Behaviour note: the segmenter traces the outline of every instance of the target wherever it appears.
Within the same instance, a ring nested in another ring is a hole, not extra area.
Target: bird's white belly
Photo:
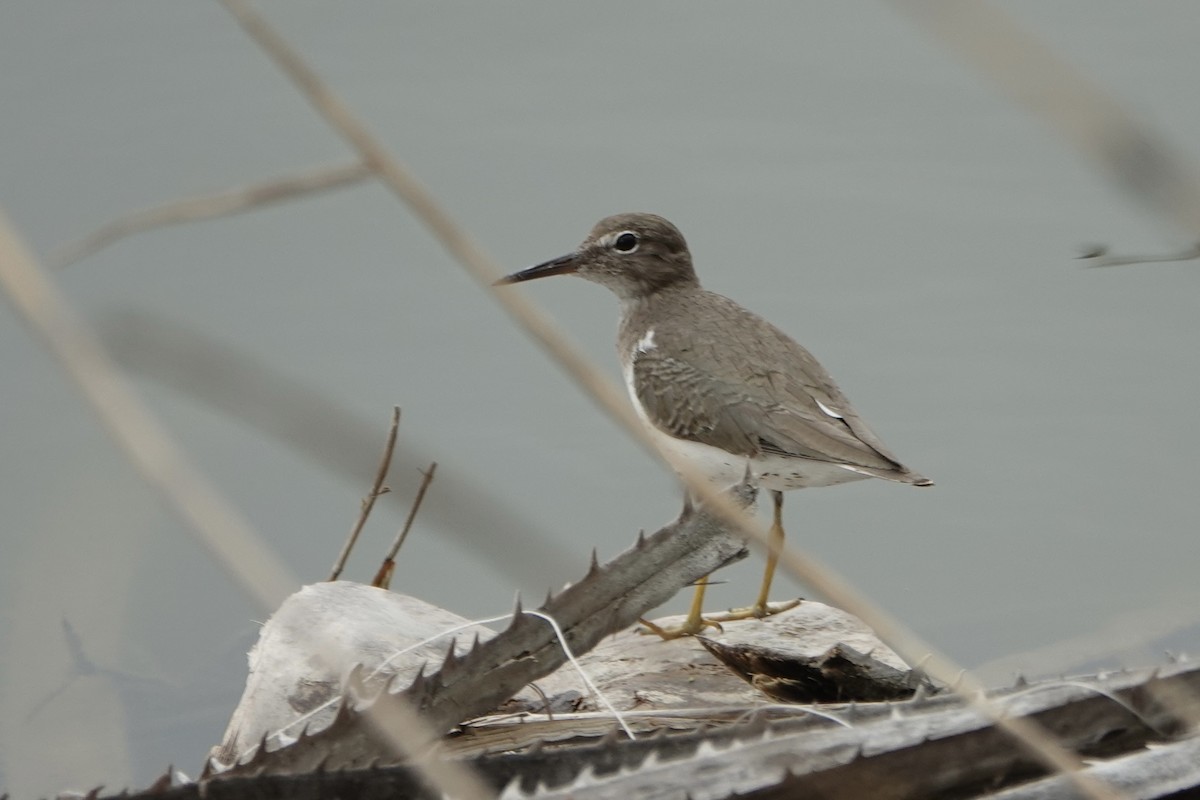
[[[647,428],[661,451],[676,470],[681,471],[679,464],[684,464],[700,473],[709,481],[722,488],[734,486],[742,481],[749,465],[752,481],[757,485],[770,490],[783,491],[802,488],[831,486],[872,477],[835,464],[806,459],[769,455],[753,458],[737,456],[710,445],[675,438],[656,428],[643,418]]]
[[[700,472],[708,481],[724,489],[742,482],[749,464],[752,481],[757,485],[770,490],[781,491],[801,488],[830,486],[865,479],[871,476],[834,463],[798,458],[770,455],[752,458],[735,455],[710,445],[676,438],[655,427],[648,418],[632,386],[631,371],[627,369],[625,377],[634,408],[659,449],[677,472],[681,472],[680,463]]]

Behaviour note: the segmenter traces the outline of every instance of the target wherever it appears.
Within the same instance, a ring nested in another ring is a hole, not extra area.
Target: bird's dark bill
[[[550,276],[575,273],[578,268],[578,257],[574,252],[529,268],[513,273],[498,280],[494,285],[506,285]]]

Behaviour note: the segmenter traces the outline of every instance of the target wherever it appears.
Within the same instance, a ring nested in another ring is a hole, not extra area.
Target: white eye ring
[[[636,251],[639,246],[639,239],[636,233],[629,231],[624,231],[617,235],[613,241],[612,248],[618,252],[624,254],[630,254]]]

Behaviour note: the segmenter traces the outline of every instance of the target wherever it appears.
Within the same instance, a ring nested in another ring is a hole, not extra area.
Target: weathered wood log
[[[1007,735],[951,695],[876,706],[888,709],[886,716],[859,717],[862,707],[838,716],[851,727],[819,727],[803,722],[795,732],[786,732],[791,723],[770,723],[764,736],[748,741],[737,740],[722,749],[706,739],[688,756],[660,754],[618,760],[609,752],[604,758],[622,765],[608,775],[585,767],[571,782],[534,788],[523,775],[509,787],[506,797],[587,798],[668,797],[719,798],[732,797],[774,798],[795,797],[895,800],[934,797],[969,798],[1045,776],[1044,767]],[[996,695],[996,699],[1009,714],[1029,716],[1050,730],[1063,745],[1088,758],[1110,757],[1195,731],[1194,709],[1163,702],[1163,698],[1196,697],[1200,689],[1200,667],[1174,667],[1161,676],[1149,671],[1020,687]],[[609,749],[631,751],[638,743],[615,742]],[[1176,785],[1179,776],[1170,776],[1167,785]]]
[[[522,613],[519,603],[509,627],[493,639],[479,642],[462,656],[452,649],[433,674],[420,673],[403,691],[393,693],[388,685],[372,698],[360,702],[342,703],[335,718],[318,732],[303,731],[295,741],[274,751],[259,746],[250,757],[232,765],[210,761],[207,775],[246,772],[304,772],[324,767],[332,769],[366,765],[397,756],[377,727],[394,718],[390,705],[403,701],[417,711],[434,731],[448,731],[461,721],[487,713],[518,692],[523,686],[554,671],[568,659],[551,625],[543,617]],[[594,560],[585,578],[551,597],[537,611],[555,619],[572,651],[584,654],[607,635],[625,628],[685,586],[747,554],[744,540],[714,515],[688,505],[679,519],[646,538],[602,567]],[[742,503],[750,504],[754,491],[745,485],[735,490]],[[314,644],[320,643],[320,632],[314,631]]]
[[[920,682],[903,661],[862,622],[848,613],[812,600],[763,619],[752,618],[726,622],[720,632],[665,642],[631,628],[610,636],[579,661],[597,691],[617,710],[649,711],[685,708],[747,706],[772,698],[787,702],[868,701],[909,697]],[[565,713],[605,710],[576,671],[566,665],[500,707],[499,712]],[[679,625],[685,617],[673,616],[655,620],[654,624],[667,628]]]
[[[727,627],[721,634],[697,638],[709,652],[759,691],[780,702],[807,703],[895,700],[910,697],[918,687],[934,688],[929,681],[911,669],[862,622],[846,612],[819,603],[805,602],[795,608],[770,618]]]
[[[1092,775],[1117,789],[1122,795],[1140,800],[1179,800],[1200,795],[1200,738],[1194,737],[1166,744],[1149,745],[1147,749],[1106,762],[1096,764],[1088,770]],[[988,800],[1086,800],[1070,782],[1060,775],[1036,781],[990,795]]]
[[[615,735],[611,715],[570,711],[596,707],[587,689],[571,687],[566,673],[544,680],[540,696],[525,695],[522,713],[481,717],[530,681],[546,676],[567,659],[547,619],[518,608],[508,629],[489,639],[484,631],[467,650],[454,643],[434,674],[413,663],[395,665],[391,675],[360,669],[345,675],[350,663],[371,665],[371,659],[351,654],[321,676],[291,675],[272,688],[276,703],[311,711],[340,689],[336,715],[324,727],[247,750],[246,716],[229,726],[239,763],[196,786],[158,787],[166,796],[214,798],[434,796],[402,763],[396,754],[376,727],[394,703],[406,702],[449,736],[436,757],[466,765],[504,797],[646,798],[807,797],[836,798],[970,798],[1005,790],[1014,798],[1055,797],[1065,785],[1011,738],[957,696],[938,694],[852,617],[816,603],[806,603],[767,620],[739,621],[705,640],[662,641],[625,632],[585,659],[623,711],[634,739]],[[1146,798],[1200,789],[1189,763],[1200,713],[1200,668],[1177,663],[1160,674],[1143,671],[1022,686],[995,693],[994,700],[1010,715],[1031,717],[1084,759],[1112,759],[1090,769]],[[698,577],[745,554],[744,542],[706,514],[688,509],[681,518],[602,567],[594,561],[584,580],[549,598],[539,611],[555,619],[572,651],[583,653]],[[766,707],[754,690],[787,700],[913,697],[903,701]],[[730,664],[740,677],[698,671],[701,645]],[[382,667],[397,644],[371,635],[365,641]],[[311,630],[310,653],[319,653],[330,631]],[[407,638],[424,638],[430,630],[459,623],[446,618]],[[303,610],[290,615],[315,626]],[[253,730],[270,731],[275,718]],[[327,626],[345,622],[336,612]]]
[[[566,727],[519,751],[479,755],[465,759],[503,798],[592,798],[620,800],[631,798],[866,798],[889,800],[933,797],[1008,800],[1044,800],[1076,797],[1060,777],[1046,776],[1043,766],[954,695],[919,696],[900,702],[821,706],[818,717],[802,706],[789,713],[773,705],[774,720],[749,708],[725,709],[725,716],[711,715],[705,728],[696,727],[697,717],[684,710],[647,713],[667,730],[673,723],[692,724],[692,731],[628,740],[595,732],[564,739]],[[993,696],[1008,713],[1034,718],[1090,763],[1089,772],[1139,798],[1190,797],[1200,793],[1200,751],[1195,700],[1200,694],[1200,665],[1181,663],[1159,671],[1145,670],[1040,683],[994,692]],[[405,767],[339,771],[317,770],[308,774],[243,776],[162,790],[153,797],[183,800],[267,800],[271,798],[432,798]],[[561,726],[575,720],[548,720],[532,725]]]

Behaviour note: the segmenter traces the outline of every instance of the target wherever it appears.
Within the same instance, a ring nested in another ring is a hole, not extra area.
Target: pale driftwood
[[[705,642],[692,638],[665,641],[631,627],[610,636],[579,659],[579,670],[567,663],[502,705],[496,713],[460,724],[461,735],[447,741],[447,753],[459,757],[495,749],[509,750],[556,738],[601,736],[615,724],[611,709],[632,714],[627,724],[636,733],[696,730],[717,720],[726,722],[770,701],[759,681],[745,681],[708,651],[715,647],[755,652],[787,674],[807,669],[854,645],[875,654],[861,661],[888,676],[909,674],[901,661],[855,618],[821,603],[809,601],[764,620],[750,619],[726,622],[723,631]],[[329,726],[348,691],[373,694],[388,684],[408,684],[426,664],[438,664],[453,641],[457,656],[465,656],[472,636],[488,642],[496,633],[414,598],[351,582],[328,582],[306,587],[288,599],[264,626],[250,657],[251,669],[246,688],[222,742],[211,754],[216,770],[251,757],[264,740],[271,751],[291,744],[306,728],[312,732]],[[839,687],[836,676],[826,679],[831,696],[864,700],[898,696],[889,683],[873,684],[854,679]],[[655,621],[664,626],[679,624],[683,617],[667,617]],[[357,687],[348,686],[350,674],[359,675]],[[903,695],[912,695],[913,686],[902,684]],[[586,674],[599,695],[583,680],[582,673]]]
[[[894,800],[939,797],[1015,800],[1045,800],[1077,797],[1063,777],[1048,777],[1039,762],[955,695],[918,696],[908,701],[822,707],[823,718],[797,706],[791,718],[767,719],[767,713],[784,714],[778,707],[752,715],[743,706],[712,715],[705,728],[630,741],[613,736],[566,736],[571,723],[581,732],[580,720],[564,719],[546,723],[559,729],[536,745],[466,760],[502,798],[679,799],[820,797],[829,800]],[[1173,696],[1195,697],[1200,688],[1200,666],[1180,662],[1161,671],[1142,670],[1013,687],[992,694],[1008,713],[1032,718],[1051,729],[1063,744],[1090,762],[1088,773],[1138,798],[1189,797],[1200,788],[1200,743],[1192,704],[1171,702]],[[183,800],[251,800],[338,797],[349,800],[383,797],[434,798],[403,766],[361,770],[317,770],[308,774],[245,776],[174,788],[169,796]],[[689,725],[697,719],[682,710],[638,715]],[[452,743],[475,734],[469,730]]]
[[[644,711],[751,706],[779,699],[789,702],[895,699],[911,695],[915,687],[908,666],[856,617],[819,602],[805,600],[795,607],[764,619],[748,619],[724,622],[722,632],[712,631],[702,637],[664,641],[631,628],[607,638],[579,661],[592,682],[615,709]],[[499,710],[558,714],[604,710],[576,670],[567,665],[536,683],[540,693],[527,687]],[[805,695],[800,690],[769,692],[775,684],[786,685],[788,678],[806,674],[822,690]],[[844,656],[856,651],[861,654],[853,668],[834,675]],[[653,620],[660,627],[674,627],[683,622],[683,615]],[[775,664],[776,674],[746,668],[748,658],[765,667]],[[821,664],[829,665],[829,677],[821,681]]]
[[[504,797],[579,798],[637,798],[818,797],[829,800],[974,797],[1044,775],[1045,769],[1016,742],[953,695],[939,698],[830,710],[851,728],[811,721],[769,723],[762,732],[731,730],[645,742],[611,742],[590,750],[544,747],[519,765],[520,757],[495,758],[509,784]],[[1002,692],[995,698],[1009,714],[1032,718],[1051,729],[1065,746],[1082,757],[1095,758],[1129,752],[1192,727],[1194,720],[1178,718],[1170,707],[1155,702],[1158,692],[1169,687],[1194,693],[1200,688],[1200,668],[1173,667],[1164,678],[1145,671],[1073,681],[1056,681]],[[498,780],[481,761],[475,763],[486,779]],[[1179,774],[1166,777],[1165,788],[1177,785]],[[1151,770],[1141,769],[1144,784],[1154,780]]]
[[[850,647],[839,644],[813,657],[796,657],[780,652],[772,645],[744,644],[729,646],[703,638],[699,639],[713,655],[762,693],[780,702],[799,703],[821,703],[902,699],[913,695],[919,686],[932,686],[917,671],[896,669]]]
[[[265,743],[275,749],[296,738],[305,727],[317,729],[327,726],[338,712],[351,670],[359,670],[365,684],[377,691],[391,680],[410,682],[425,663],[439,663],[452,645],[460,656],[466,653],[475,636],[484,642],[496,633],[419,599],[358,583],[339,581],[308,585],[287,599],[260,631],[259,639],[249,654],[249,674],[241,700],[232,715],[221,744],[209,756],[222,764],[234,763]],[[426,640],[447,632],[451,633],[428,644]]]
[[[604,639],[597,647],[579,659],[580,665],[601,694],[619,711],[656,711],[702,707],[747,706],[763,700],[763,696],[714,658],[693,638],[682,638],[669,641],[639,633],[639,626],[633,626]],[[499,725],[514,712],[524,712],[528,718],[543,718],[546,711],[552,716],[574,713],[604,712],[610,729],[613,723],[611,715],[569,663],[536,682],[539,692],[528,686],[498,709],[498,714],[471,721],[473,726],[490,726],[494,720]],[[669,624],[681,622],[681,616],[653,620]]]
[[[555,619],[573,651],[584,654],[606,636],[624,628],[692,582],[746,555],[745,543],[712,514],[688,506],[682,516],[602,567],[594,561],[585,578],[548,599],[539,611]],[[402,700],[414,707],[434,730],[447,731],[463,720],[489,712],[532,681],[552,672],[567,660],[554,631],[545,619],[522,613],[519,605],[508,629],[490,641],[478,643],[463,657],[451,652],[432,675],[421,674],[400,693]],[[388,690],[358,704],[342,703],[334,721],[317,732],[303,733],[297,741],[275,751],[259,747],[251,758],[223,771],[231,775],[249,772],[304,772],[322,766],[333,769],[360,766],[395,757],[395,752],[375,727],[393,716],[387,712],[396,697]],[[736,490],[740,503],[749,504],[754,492],[744,485]],[[220,771],[223,764],[210,765]]]
[[[846,612],[815,602],[803,602],[796,608],[762,620],[745,620],[734,626],[727,625],[721,634],[699,637],[699,642],[717,659],[759,691],[778,701],[796,703],[897,700],[911,696],[919,686],[932,687],[919,673],[913,671],[862,622]]]

